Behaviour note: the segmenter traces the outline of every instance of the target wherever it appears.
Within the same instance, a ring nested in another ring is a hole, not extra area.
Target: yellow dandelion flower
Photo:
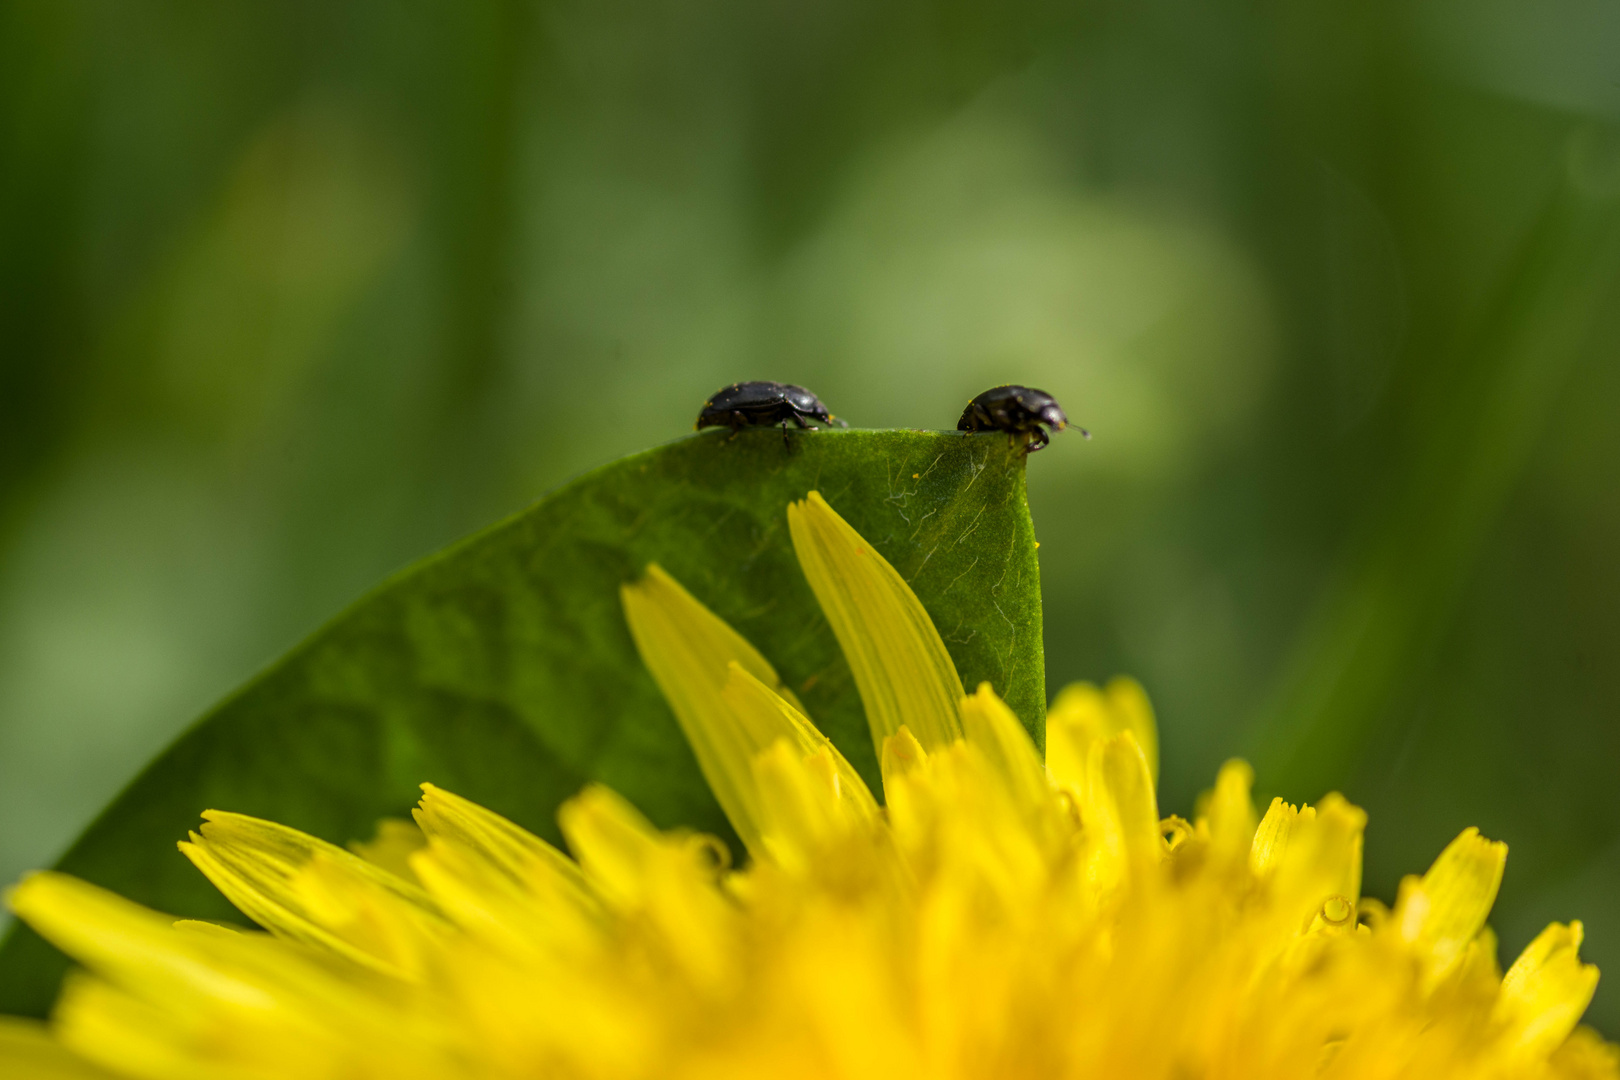
[[[1578,958],[1581,924],[1551,925],[1503,975],[1486,919],[1501,880],[1506,848],[1467,830],[1401,889],[1392,910],[1359,896],[1364,813],[1334,794],[1312,807],[1275,802],[1258,816],[1243,762],[1225,765],[1193,822],[1160,817],[1155,798],[1156,732],[1147,698],[1132,681],[1066,689],[1053,704],[1044,763],[1022,725],[987,684],[967,694],[924,608],[893,569],[815,493],[788,511],[792,537],[809,582],[851,664],[881,762],[883,803],[811,721],[764,657],[657,566],[622,591],[628,626],[748,852],[738,869],[713,837],[657,830],[611,790],[591,786],[559,811],[568,855],[481,807],[427,784],[413,824],[386,822],[374,842],[348,851],[271,823],[211,810],[181,851],[264,932],[167,919],[69,876],[37,873],[11,892],[13,910],[85,967],[67,983],[50,1025],[0,1025],[0,1066],[19,1077],[250,1078],[662,1077],[1009,1078],[1620,1078],[1617,1050],[1578,1024],[1598,975]]]

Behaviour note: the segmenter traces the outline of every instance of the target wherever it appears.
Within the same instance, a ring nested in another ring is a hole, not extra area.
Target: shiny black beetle
[[[801,386],[765,381],[753,381],[729,385],[716,393],[704,404],[695,425],[698,430],[716,425],[732,428],[733,435],[745,426],[781,426],[786,444],[788,423],[792,422],[802,429],[814,429],[815,425],[806,420],[815,420],[832,426],[847,427],[847,423],[834,417],[813,393]]]
[[[958,430],[966,432],[1001,431],[1014,436],[1027,436],[1026,452],[1034,452],[1049,444],[1049,435],[1046,429],[1063,430],[1070,422],[1060,405],[1047,393],[1029,387],[1006,385],[987,390],[971,400],[958,423]],[[1079,428],[1083,436],[1089,439],[1089,432]]]

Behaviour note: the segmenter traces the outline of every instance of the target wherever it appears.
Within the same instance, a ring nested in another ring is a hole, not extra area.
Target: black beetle
[[[752,381],[728,385],[716,393],[704,404],[695,425],[698,430],[713,426],[725,426],[732,429],[733,435],[743,427],[780,425],[786,445],[788,423],[792,422],[802,429],[816,427],[806,419],[847,428],[847,423],[832,416],[816,395],[801,386],[765,381]]]
[[[1069,421],[1061,406],[1046,392],[1013,384],[988,389],[971,400],[958,423],[958,430],[968,432],[996,430],[1015,436],[1027,436],[1026,452],[1034,452],[1049,444],[1049,435],[1046,429],[1061,430],[1068,426]],[[1089,432],[1079,429],[1084,437],[1089,438]]]

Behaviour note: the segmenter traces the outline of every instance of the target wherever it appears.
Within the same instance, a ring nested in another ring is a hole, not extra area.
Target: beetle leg
[[[1033,453],[1047,446],[1049,442],[1049,437],[1046,431],[1038,425],[1033,432],[1026,447],[1026,453]]]

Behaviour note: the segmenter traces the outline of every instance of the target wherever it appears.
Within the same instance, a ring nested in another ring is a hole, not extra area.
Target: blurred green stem
[[[1350,551],[1316,607],[1248,742],[1265,785],[1296,797],[1314,797],[1349,780],[1413,676],[1421,672],[1448,626],[1486,542],[1525,473],[1570,376],[1593,347],[1594,332],[1620,294],[1620,201],[1613,183],[1596,183],[1581,169],[1583,142],[1573,140],[1570,166],[1545,205],[1489,306],[1443,372],[1456,376],[1429,390],[1427,408],[1416,413],[1440,429],[1418,442],[1422,449],[1391,509],[1377,518]]]

